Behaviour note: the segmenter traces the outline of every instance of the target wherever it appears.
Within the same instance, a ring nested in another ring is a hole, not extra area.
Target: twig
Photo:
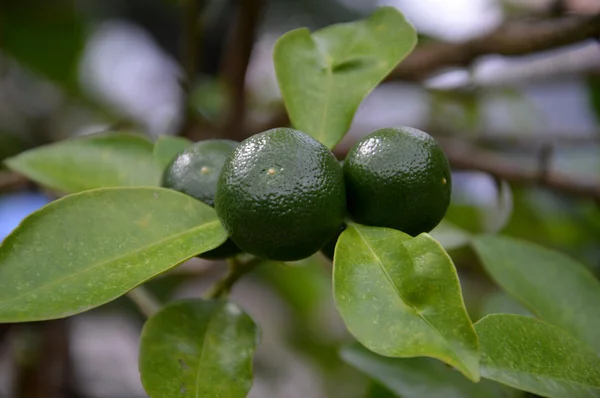
[[[0,193],[4,193],[18,190],[26,186],[28,181],[25,177],[19,174],[9,171],[0,171]]]
[[[233,286],[242,276],[255,268],[261,261],[260,259],[256,258],[244,263],[235,258],[228,259],[229,265],[229,271],[224,277],[213,284],[204,296],[207,299],[214,299],[223,297],[229,294]]]
[[[155,314],[159,310],[161,306],[157,299],[143,286],[139,286],[136,288],[128,292],[127,295],[136,305],[142,314],[147,318],[149,318]]]
[[[184,116],[183,121],[179,130],[179,135],[185,135],[192,127],[195,123],[197,116],[190,104],[190,98],[193,88],[194,82],[198,68],[201,38],[201,20],[200,15],[202,0],[185,0],[182,6],[182,17],[183,21],[182,38],[182,46],[181,61],[185,74],[181,84],[183,91],[184,98],[183,107]]]
[[[399,80],[420,81],[441,69],[456,66],[468,66],[481,56],[494,54],[508,56],[516,56],[549,50],[580,42],[600,35],[600,14],[592,16],[571,16],[554,19],[533,21],[508,21],[489,34],[461,43],[438,43],[423,45],[414,51],[388,76],[387,80]]]
[[[548,142],[543,144],[539,151],[539,164],[538,177],[540,185],[543,185],[547,178],[550,173],[551,163],[554,152],[554,146]]]
[[[466,143],[455,140],[449,141],[440,141],[452,166],[457,169],[475,170],[484,172],[500,178],[510,183],[522,185],[539,185],[564,194],[572,196],[592,198],[596,201],[600,200],[600,185],[599,181],[578,179],[561,173],[545,170],[543,178],[540,178],[540,171],[535,169],[527,170],[522,168],[495,152],[482,150]]]
[[[261,15],[265,0],[240,0],[236,14],[236,19],[225,57],[221,74],[227,91],[227,110],[223,132],[225,137],[238,140],[245,138],[244,126],[246,110],[246,96],[245,87],[246,75]]]
[[[202,0],[186,0],[183,4],[182,10],[184,23],[183,28],[183,42],[182,63],[184,68],[186,80],[184,86],[188,94],[197,71],[198,60],[200,48],[200,10]]]
[[[61,398],[68,397],[71,389],[71,372],[69,328],[67,319],[56,320],[23,325],[18,329],[22,333],[19,337],[28,339],[25,350],[21,354],[20,358],[16,358],[16,392],[15,396],[25,398]]]
[[[441,69],[456,66],[467,66],[476,61],[478,57],[493,54],[508,56],[524,55],[556,48],[600,36],[600,14],[591,16],[573,16],[537,21],[508,21],[491,33],[462,43],[438,43],[428,44],[418,47],[387,76],[386,80],[396,80],[421,81]],[[251,128],[248,135],[267,130],[274,127],[280,127],[289,125],[289,119],[283,107],[262,125]]]
[[[587,180],[577,178],[557,172],[552,172],[546,169],[542,179],[539,168],[526,169],[496,152],[483,149],[460,139],[441,137],[435,137],[442,146],[447,157],[454,169],[463,170],[472,170],[484,172],[513,184],[529,186],[542,186],[548,189],[571,196],[589,198],[600,201],[600,181],[591,179]],[[336,147],[334,151],[339,158],[343,158],[354,143],[347,143],[342,147]]]

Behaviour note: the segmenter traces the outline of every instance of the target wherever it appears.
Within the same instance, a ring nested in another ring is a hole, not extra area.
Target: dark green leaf
[[[154,144],[153,155],[155,160],[161,170],[164,170],[174,157],[193,143],[189,139],[181,137],[161,135]]]
[[[72,1],[50,2],[39,0],[20,1],[16,0],[9,0],[0,7],[0,46],[3,52],[14,58],[23,65],[50,80],[61,85],[71,92],[77,91],[77,69],[80,56],[84,47],[86,36],[86,28],[83,22],[76,14]]]
[[[392,7],[382,7],[367,19],[349,23],[333,25],[311,33],[305,28],[293,30],[281,36],[276,43],[273,56],[277,78],[288,113],[294,127],[310,135],[330,148],[336,145],[346,133],[358,107],[366,95],[407,55],[412,51],[417,41],[414,29],[397,9]]]
[[[562,328],[593,348],[596,352],[600,353],[600,340],[598,336],[600,329],[600,282],[581,264],[558,252],[544,248],[522,240],[499,236],[481,236],[474,241],[474,246],[485,268],[499,285],[511,295],[520,301],[533,313],[546,321]]]
[[[71,139],[36,148],[22,153],[5,161],[10,168],[45,186],[67,193],[73,193],[96,188],[122,186],[153,186],[158,185],[160,176],[159,168],[153,159],[153,143],[140,136],[122,133],[97,134]]]
[[[475,324],[480,340],[482,356],[481,363],[481,373],[483,377],[546,397],[557,398],[587,398],[600,397],[600,358],[584,345],[560,329],[535,318],[516,315],[497,314],[487,316]]]
[[[387,358],[373,353],[358,344],[341,349],[341,356],[346,362],[362,371],[402,398],[503,398],[515,395],[511,390],[489,381],[482,380],[478,383],[474,383],[465,378],[455,370],[440,362],[429,358]]]
[[[372,382],[369,386],[367,391],[366,398],[401,398],[380,384],[381,383]]]
[[[597,75],[593,75],[589,77],[588,81],[589,97],[590,107],[595,114],[597,122],[600,123],[600,79]]]
[[[94,190],[68,196],[53,202],[26,218],[16,230],[0,244],[0,322],[18,322],[59,318],[82,312],[105,303],[116,298],[149,279],[200,253],[213,249],[225,241],[227,235],[212,208],[188,196],[168,189],[144,187],[140,188],[109,188]]]
[[[479,380],[479,357],[477,337],[465,308],[456,271],[450,258],[438,243],[427,234],[422,234],[414,238],[393,229],[370,227],[352,224],[341,234],[336,247],[334,265],[334,295],[338,309],[350,332],[365,346],[378,354],[394,357],[430,356],[441,360],[457,368],[472,380]]]
[[[253,354],[258,341],[258,331],[254,322],[233,303],[220,301],[185,300],[170,304],[161,310],[147,321],[142,332],[139,363],[142,382],[148,394],[154,398],[212,398],[216,397],[231,398],[242,398],[246,396],[252,384],[252,368]]]

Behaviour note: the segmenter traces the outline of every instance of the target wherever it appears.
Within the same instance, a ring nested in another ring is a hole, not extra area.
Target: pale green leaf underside
[[[498,284],[507,292],[521,302],[533,313],[548,322],[562,328],[600,353],[600,283],[583,265],[559,252],[547,249],[525,241],[496,235],[479,237],[473,242],[485,268]]]
[[[214,209],[186,195],[162,188],[141,187],[137,188],[104,188],[67,196],[51,203],[27,217],[15,231],[0,244],[0,322],[19,322],[59,318],[82,312],[117,298],[138,285],[195,255],[213,249],[226,240],[227,235],[217,218]]]
[[[485,317],[474,325],[479,336],[482,355],[481,362],[481,376],[546,397],[557,398],[587,398],[600,397],[600,357],[596,356],[588,347],[560,329],[535,318],[518,315],[496,314]]]
[[[183,151],[188,147],[193,144],[192,141],[182,137],[161,135],[154,144],[153,153],[154,159],[161,170],[164,170],[174,157]]]
[[[513,397],[513,391],[507,387],[487,380],[482,380],[478,383],[474,383],[462,376],[459,372],[436,360],[428,358],[389,358],[378,355],[357,344],[342,348],[340,355],[344,361],[359,369],[400,397],[405,398],[505,398]]]
[[[150,186],[159,185],[160,171],[153,158],[153,144],[142,136],[124,133],[100,133],[61,141],[29,150],[4,161],[9,168],[26,176],[30,179],[44,186],[67,193],[73,193],[103,187],[132,186]]]
[[[185,300],[169,304],[146,322],[141,337],[139,364],[142,382],[148,394],[153,398],[211,398],[215,397],[242,398],[246,396],[252,384],[252,366],[253,356],[258,340],[258,332],[253,320],[231,302],[217,301]]]
[[[440,245],[427,234],[422,234],[415,238],[393,229],[361,226],[352,223],[341,235],[336,246],[334,265],[334,295],[338,309],[349,330],[364,346],[381,355],[393,357],[405,357],[426,356],[437,358],[457,368],[472,380],[479,380],[479,357],[477,337],[465,308],[456,271],[450,259]]]
[[[416,45],[417,37],[414,29],[397,9],[392,7],[382,7],[365,20],[333,25],[311,33],[305,28],[293,30],[281,36],[276,43],[273,56],[278,83],[290,118],[294,127],[310,135],[330,148],[334,147],[348,131],[350,124],[359,105],[366,96]]]

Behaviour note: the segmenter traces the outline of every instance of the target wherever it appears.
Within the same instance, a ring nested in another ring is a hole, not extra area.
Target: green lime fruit
[[[221,139],[212,139],[198,142],[187,148],[173,159],[166,168],[162,177],[161,186],[184,193],[210,206],[214,206],[214,200],[219,176],[227,158],[237,146],[239,142]],[[220,246],[199,256],[203,259],[220,259],[230,257],[242,251],[229,239]]]
[[[286,128],[275,128],[248,138],[239,145],[225,163],[218,183],[215,205],[219,218],[235,243],[244,251],[262,258],[280,261],[292,261],[305,258],[317,252],[337,233],[343,222],[345,211],[345,193],[342,169],[333,154],[322,144],[303,132]]]
[[[451,172],[449,163],[442,149],[432,137],[423,131],[408,127],[397,127],[377,130],[363,138],[352,147],[345,159],[343,168],[347,193],[348,210],[351,216],[356,222],[368,225],[393,228],[414,236],[432,230],[444,217],[451,199]]]

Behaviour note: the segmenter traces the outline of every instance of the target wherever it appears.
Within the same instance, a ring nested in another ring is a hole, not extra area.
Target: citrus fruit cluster
[[[218,216],[231,238],[221,246],[201,256],[207,258],[222,258],[234,255],[242,251],[269,260],[290,261],[305,258],[320,250],[331,250],[343,228],[346,216],[355,222],[367,225],[394,228],[414,236],[432,229],[441,221],[449,205],[451,193],[451,175],[448,161],[440,146],[427,133],[408,127],[378,129],[365,137],[354,145],[343,162],[339,162],[328,148],[303,132],[287,128],[272,129],[253,136],[239,143],[227,140],[209,140],[196,143],[174,158],[163,174],[162,185],[187,194],[215,208]]]

